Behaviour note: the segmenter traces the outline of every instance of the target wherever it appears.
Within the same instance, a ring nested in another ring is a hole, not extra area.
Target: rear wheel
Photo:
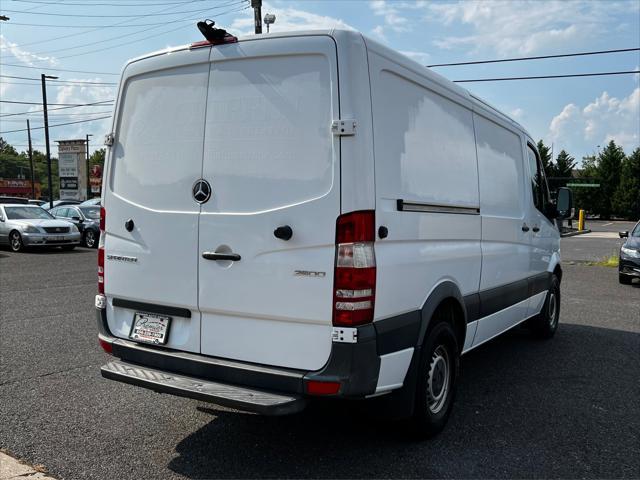
[[[88,229],[84,232],[83,238],[83,242],[86,247],[91,248],[95,248],[97,245],[97,236],[94,230]]]
[[[416,400],[414,413],[411,422],[411,428],[414,433],[422,437],[430,437],[440,432],[444,427],[452,409],[459,366],[459,349],[453,326],[446,319],[447,315],[437,313],[433,320],[436,322],[430,331],[424,344],[416,388]]]
[[[553,274],[550,288],[547,293],[547,297],[540,313],[529,321],[529,326],[535,335],[542,338],[549,338],[553,337],[558,327],[560,310],[560,282],[557,276]]]
[[[622,274],[619,273],[619,283],[623,284],[628,285],[632,283],[632,278],[626,275]]]
[[[24,248],[21,236],[19,232],[14,230],[10,233],[9,237],[9,241],[10,247],[13,252],[18,252],[22,250]]]

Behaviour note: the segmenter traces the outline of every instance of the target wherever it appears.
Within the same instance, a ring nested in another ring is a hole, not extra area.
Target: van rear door
[[[331,121],[339,117],[336,47],[332,38],[327,36],[306,36],[297,38],[255,40],[212,48],[207,106],[202,178],[211,186],[211,195],[202,205],[199,227],[199,307],[202,314],[201,350],[203,354],[271,365],[311,370],[319,369],[327,362],[331,348],[332,292],[335,246],[335,222],[340,212],[339,139],[331,134]],[[273,231],[286,225],[293,231],[290,239],[276,237]]]
[[[192,187],[201,174],[207,87],[209,74],[209,48],[196,51],[185,51],[153,57],[129,64],[126,68],[116,115],[115,142],[111,150],[104,204],[106,210],[105,261],[105,292],[108,298],[107,317],[110,329],[117,337],[128,338],[136,312],[162,313],[171,317],[167,347],[185,351],[200,352],[200,314],[197,307],[198,231],[199,204],[193,200]],[[124,225],[128,220],[132,220],[130,232]]]

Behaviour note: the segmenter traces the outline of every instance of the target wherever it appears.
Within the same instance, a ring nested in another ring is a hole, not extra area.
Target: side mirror
[[[76,221],[81,221],[81,218],[78,216],[73,216],[72,215],[71,220]]]
[[[566,219],[571,217],[572,213],[573,202],[573,198],[572,191],[568,188],[564,187],[560,187],[557,192],[557,199],[556,204],[557,214],[557,218],[562,219]]]
[[[627,231],[620,231],[619,233],[619,237],[622,238],[628,238],[629,234],[629,232]]]

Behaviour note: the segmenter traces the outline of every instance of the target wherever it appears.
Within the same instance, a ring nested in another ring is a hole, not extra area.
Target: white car
[[[106,159],[99,258],[99,293],[96,298],[100,344],[114,358],[101,369],[103,377],[164,392],[271,415],[301,411],[309,398],[380,399],[387,414],[410,417],[416,430],[430,436],[443,428],[452,406],[460,356],[527,319],[534,332],[551,338],[559,322],[561,269],[558,232],[553,220],[570,214],[571,192],[560,189],[557,206],[551,202],[535,142],[522,126],[462,88],[404,56],[356,32],[333,30],[250,36],[218,45],[203,43],[161,51],[130,61],[123,70]]]
[[[0,244],[8,244],[12,251],[18,252],[27,247],[47,247],[58,246],[65,250],[73,250],[80,242],[81,234],[74,224],[66,221],[57,219],[48,212],[39,206],[27,204],[0,204]]]

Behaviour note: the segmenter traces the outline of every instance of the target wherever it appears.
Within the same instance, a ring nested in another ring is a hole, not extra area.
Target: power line
[[[53,79],[49,79],[50,82],[65,83],[81,84],[94,85],[118,85],[118,83],[110,82],[99,82],[75,80],[67,80]],[[40,78],[32,77],[27,77],[7,75],[0,74],[0,78],[6,78],[24,80],[32,80],[40,82],[41,80]]]
[[[113,99],[105,102],[98,102],[82,104],[68,106],[64,106],[56,108],[48,108],[48,111],[76,108],[81,108],[87,106],[99,105],[104,106],[108,106],[112,105]],[[43,110],[30,110],[32,111],[9,113],[0,115],[0,118],[10,116],[38,113],[43,112]],[[43,105],[40,103],[28,103],[34,105]]]
[[[558,78],[584,77],[613,75],[634,74],[640,74],[640,70],[636,70],[632,71],[601,72],[593,73],[572,74],[558,75],[535,76],[515,77],[490,78],[476,79],[455,80],[452,82],[458,83],[481,82],[500,81],[523,80],[551,79]]]
[[[57,104],[52,103],[48,103],[48,105],[58,106],[73,107],[79,107],[83,106],[96,105],[108,103],[112,103],[114,100],[107,100],[105,101],[95,102],[91,103],[79,104],[57,103]],[[18,101],[0,100],[0,103],[18,104],[35,105],[42,105],[42,102],[32,102]]]
[[[46,40],[34,41],[19,45],[22,47],[46,42],[49,43],[53,41],[85,34],[96,31],[102,28],[91,28],[80,32],[73,33],[66,35],[56,37]],[[108,26],[116,26],[123,25],[132,22],[137,19],[130,19],[122,21],[110,25]],[[171,9],[173,5],[172,6],[160,9],[152,13],[159,13],[164,12]],[[183,3],[186,4],[191,4],[202,0],[189,0]]]
[[[120,47],[147,40],[147,39],[156,37],[168,34],[186,27],[191,27],[191,25],[184,25],[173,29],[167,30],[160,33],[152,35],[148,35],[143,38],[121,43],[117,44],[107,47],[101,48],[79,53],[57,57],[59,59],[63,59],[75,57],[82,56],[107,50],[110,50],[114,48]],[[227,14],[241,11],[246,10],[249,6],[241,8],[237,8],[216,14],[218,15],[215,16],[219,17]]]
[[[437,67],[458,66],[465,65],[486,64],[493,63],[510,62],[545,59],[556,58],[581,56],[596,55],[625,52],[636,51],[640,50],[640,48],[627,48],[623,49],[619,49],[584,52],[564,54],[549,55],[539,56],[519,57],[503,59],[487,60],[437,64],[427,65],[428,68]]]
[[[8,119],[0,118],[0,124],[1,124],[5,122],[22,123],[27,119],[21,118],[17,119],[11,118]],[[87,119],[92,118],[97,115],[111,114],[111,112],[104,112],[96,113],[84,112],[86,113],[82,113],[79,115],[84,115]],[[65,121],[66,115],[62,114],[57,114],[59,115],[55,115],[56,116],[61,117],[65,117],[60,119]],[[54,115],[48,115],[48,117],[50,117],[54,116]]]
[[[71,25],[49,24],[43,24],[23,23],[11,21],[3,24],[3,27],[10,26],[27,26],[36,27],[59,28],[84,28],[82,29],[91,28],[99,29],[112,28],[127,28],[145,26],[166,25],[168,21],[162,22],[141,24],[125,25]],[[192,19],[187,21],[193,21]]]
[[[142,18],[159,16],[176,15],[195,13],[200,13],[203,9],[176,12],[156,13],[152,13],[132,15],[98,15],[78,14],[56,13],[34,12],[30,12],[15,10],[9,10],[5,9],[4,12],[11,13],[26,13],[30,15],[53,16],[71,17],[88,18]]]
[[[53,116],[62,117],[76,116],[83,115],[89,115],[110,114],[112,110],[101,110],[99,111],[90,111],[67,113],[53,113],[48,115],[49,117]],[[41,112],[36,111],[31,111],[29,112],[23,112],[22,115],[26,115],[33,114]],[[10,121],[8,120],[1,120],[5,116],[13,116],[17,114],[8,114],[6,115],[0,115],[0,122],[1,121]],[[15,121],[24,121],[24,119],[15,119]],[[14,121],[13,119],[10,120]]]
[[[75,86],[80,86],[84,88],[117,88],[114,86],[106,85],[102,86],[98,85],[88,85],[69,83],[57,85],[50,85],[50,87],[62,88],[66,87]],[[37,83],[21,82],[5,81],[0,81],[0,84],[5,85],[21,85],[41,87]]]
[[[64,2],[50,1],[22,0],[12,0],[15,2],[35,4],[40,4],[41,6],[52,5],[60,6],[58,5],[79,6],[106,6],[129,7],[136,7],[140,6],[147,7],[151,7],[163,5],[183,5],[195,2],[201,2],[207,0],[179,1],[166,2],[142,3],[127,4],[125,3],[89,3],[85,2],[81,3]]]
[[[81,45],[74,45],[74,46],[32,53],[34,55],[42,55],[78,49],[79,48],[87,47],[93,45],[103,45],[107,42],[114,40],[119,40],[124,38],[141,34],[148,31],[157,29],[167,25],[165,24],[155,26],[143,29],[139,31],[132,32],[125,34],[99,40],[93,42],[85,43]],[[245,2],[241,0],[223,5],[226,6],[239,5]],[[212,9],[209,8],[200,10],[200,12],[208,12]],[[177,19],[174,21],[188,21],[184,19]],[[213,7],[215,8],[221,8],[220,7]]]
[[[101,75],[106,75],[119,76],[119,73],[103,72],[92,71],[76,70],[63,69],[51,67],[44,67],[30,66],[15,64],[0,63],[0,67],[5,66],[7,67],[24,68],[42,70],[60,71],[64,72],[75,73],[79,73]]]
[[[47,126],[50,128],[63,126],[75,124],[84,123],[94,121],[111,118],[110,114],[109,116],[105,116],[96,118],[77,121],[57,124]],[[27,129],[19,129],[13,130],[8,131],[0,132],[0,134],[14,133],[27,131]],[[43,126],[41,127],[31,127],[32,130],[42,129],[46,128]]]

